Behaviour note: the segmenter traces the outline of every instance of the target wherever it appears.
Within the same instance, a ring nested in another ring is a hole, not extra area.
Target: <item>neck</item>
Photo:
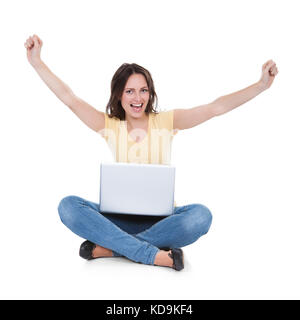
[[[138,118],[136,118],[129,116],[126,113],[125,118],[125,120],[127,123],[129,127],[133,128],[141,126],[143,126],[148,120],[149,115],[144,112],[142,117]]]

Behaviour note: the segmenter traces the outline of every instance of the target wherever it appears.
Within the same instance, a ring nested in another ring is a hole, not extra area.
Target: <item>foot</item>
[[[112,251],[111,250],[98,245],[96,245],[92,252],[92,256],[93,258],[106,257],[112,257],[113,255]]]
[[[171,254],[171,250],[169,251],[160,250],[156,255],[154,263],[154,265],[170,267],[174,266],[173,265],[173,259],[168,255]]]

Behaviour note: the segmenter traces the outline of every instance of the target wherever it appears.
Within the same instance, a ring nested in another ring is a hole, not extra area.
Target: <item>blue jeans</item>
[[[210,210],[206,207],[200,204],[192,204],[184,206],[175,207],[173,215],[165,217],[116,214],[104,214],[99,212],[99,204],[84,199],[76,196],[67,196],[60,201],[58,208],[61,222],[77,235],[94,243],[111,250],[114,256],[124,256],[131,260],[145,264],[153,265],[156,255],[161,248],[178,248],[186,246],[194,242],[209,231],[212,220],[212,216]]]

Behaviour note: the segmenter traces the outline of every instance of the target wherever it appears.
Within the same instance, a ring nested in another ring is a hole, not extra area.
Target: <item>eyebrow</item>
[[[145,87],[141,87],[140,89],[147,88],[149,87],[147,86],[143,86]],[[131,89],[135,90],[135,88],[125,88],[125,91],[127,89]]]

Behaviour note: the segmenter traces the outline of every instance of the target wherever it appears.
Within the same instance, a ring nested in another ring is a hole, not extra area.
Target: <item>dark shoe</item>
[[[178,271],[182,270],[184,267],[184,260],[183,253],[182,249],[178,248],[175,248],[171,249],[171,251],[172,252],[167,255],[173,259],[173,264],[172,268]]]
[[[95,259],[92,255],[92,253],[94,249],[96,246],[97,245],[93,243],[88,240],[87,240],[81,244],[79,252],[80,257],[84,258],[85,259],[90,260]]]
[[[169,251],[172,249],[167,247],[163,247],[161,248],[160,249],[160,250]]]

